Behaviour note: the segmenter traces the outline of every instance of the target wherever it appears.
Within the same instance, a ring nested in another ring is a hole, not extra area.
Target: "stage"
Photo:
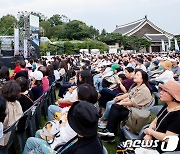
[[[3,65],[9,68],[14,69],[15,67],[15,63],[17,60],[21,60],[25,59],[21,56],[14,56],[16,57],[12,56],[0,56],[0,61],[2,64]]]

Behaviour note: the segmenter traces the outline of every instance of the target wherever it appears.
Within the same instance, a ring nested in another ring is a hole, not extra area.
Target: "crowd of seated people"
[[[118,126],[121,121],[127,120],[130,114],[131,108],[135,108],[141,110],[145,109],[151,105],[153,98],[153,92],[160,92],[160,100],[166,103],[163,108],[147,129],[144,130],[145,135],[144,140],[150,140],[159,139],[161,142],[166,135],[179,135],[178,120],[179,108],[179,76],[180,74],[179,57],[173,53],[165,54],[155,54],[134,54],[124,55],[120,54],[86,55],[85,54],[68,56],[64,55],[54,57],[50,60],[43,58],[36,60],[25,60],[18,61],[12,75],[10,75],[9,69],[5,66],[0,66],[0,124],[6,129],[22,117],[23,113],[33,106],[34,101],[41,97],[43,93],[49,90],[52,83],[56,81],[61,85],[56,87],[59,92],[59,98],[54,105],[48,106],[48,121],[42,130],[37,130],[35,137],[28,138],[24,150],[24,154],[38,150],[55,150],[52,152],[69,153],[103,153],[103,146],[101,141],[109,142],[113,142],[118,134],[117,132]],[[53,133],[51,140],[47,139],[47,132],[44,138],[43,133],[52,128],[57,127],[59,135]],[[0,146],[5,146],[9,138],[10,133],[0,140]],[[20,121],[23,128],[26,119]],[[159,145],[156,150],[161,152]],[[98,127],[102,129],[98,132]],[[180,150],[179,145],[176,150]],[[92,147],[97,146],[97,149]]]

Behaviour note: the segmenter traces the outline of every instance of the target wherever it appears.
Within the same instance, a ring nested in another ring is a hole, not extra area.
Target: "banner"
[[[172,40],[168,39],[168,51],[171,51],[171,41]]]
[[[27,39],[24,39],[24,58],[27,58],[28,56],[28,52],[27,43]]]
[[[162,52],[165,52],[165,45],[164,40],[161,40],[162,44]]]
[[[19,55],[19,29],[16,29],[15,27],[14,32],[14,56]]]
[[[34,48],[35,49],[35,53],[33,53],[34,55],[32,56],[36,56],[35,55],[39,58],[40,58],[40,46],[39,48],[40,44],[40,40],[39,31],[40,31],[39,26],[39,17],[34,15],[30,15],[29,17],[30,27],[30,40],[31,44]]]
[[[175,44],[175,51],[178,52],[179,52],[179,47],[177,42],[177,38],[174,38]]]

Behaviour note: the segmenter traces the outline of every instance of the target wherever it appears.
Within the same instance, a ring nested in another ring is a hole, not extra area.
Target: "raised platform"
[[[14,69],[15,67],[15,63],[18,59],[19,60],[25,59],[23,57],[19,56],[13,57],[15,56],[4,56],[0,57],[0,63],[1,63],[5,66],[9,68]]]

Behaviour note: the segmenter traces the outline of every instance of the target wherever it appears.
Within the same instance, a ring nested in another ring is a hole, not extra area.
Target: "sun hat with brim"
[[[161,62],[161,66],[165,69],[167,70],[171,70],[172,64],[170,61],[163,61],[165,62]]]
[[[113,71],[119,68],[120,66],[117,64],[113,64],[111,67],[111,71]]]
[[[43,75],[41,71],[37,71],[33,72],[29,75],[34,78],[36,79],[34,80],[42,80],[43,79]]]
[[[159,84],[159,86],[158,87],[166,91],[176,100],[180,102],[180,83],[176,81],[170,80],[168,81],[164,84]]]
[[[95,106],[92,104],[88,102],[84,101],[78,101],[74,103],[73,104],[68,113],[68,122],[71,128],[78,134],[84,137],[89,137],[93,136],[97,134],[98,126],[99,114]]]

